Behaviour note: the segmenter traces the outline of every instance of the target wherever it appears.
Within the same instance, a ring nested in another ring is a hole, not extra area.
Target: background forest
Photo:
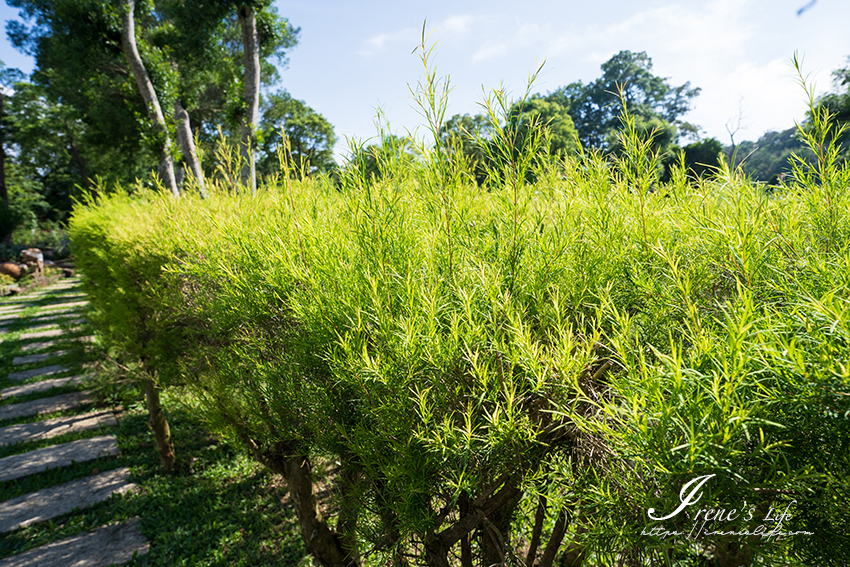
[[[8,0],[20,10],[21,20],[8,22],[8,34],[16,48],[34,57],[37,64],[30,78],[5,66],[0,73],[0,141],[0,195],[4,201],[0,231],[18,244],[63,248],[63,231],[74,200],[97,188],[153,186],[153,174],[159,169],[165,133],[177,142],[170,147],[177,185],[183,190],[188,178],[212,174],[224,162],[217,150],[221,141],[241,139],[243,125],[256,114],[250,145],[260,179],[280,173],[277,150],[284,134],[289,140],[292,156],[303,170],[337,176],[346,163],[365,160],[378,175],[375,156],[389,140],[350,141],[347,161],[339,165],[333,155],[338,140],[332,125],[303,101],[292,98],[281,85],[278,70],[287,65],[288,51],[298,43],[299,31],[266,2],[256,5],[257,69],[262,95],[256,105],[245,97],[245,44],[236,2],[217,1],[198,6],[174,0],[140,3],[135,10],[136,42],[160,106],[165,130],[150,115],[122,47],[120,9],[117,4],[92,0],[51,2]],[[616,137],[622,105],[617,89],[624,87],[624,99],[642,132],[653,133],[653,144],[665,173],[681,156],[696,175],[717,167],[720,154],[740,165],[752,180],[774,186],[782,173],[790,172],[789,158],[793,152],[810,159],[792,124],[784,132],[768,132],[756,141],[739,141],[740,123],[728,123],[729,139],[700,138],[700,126],[681,121],[701,91],[689,84],[675,86],[654,74],[649,54],[622,51],[602,65],[600,78],[588,83],[575,82],[544,94],[534,94],[525,109],[548,123],[551,133],[551,152],[599,151],[615,157],[621,150]],[[483,158],[473,141],[477,135],[491,137],[484,114],[455,116],[445,122],[442,138],[455,138],[469,158],[479,164],[478,179],[482,177]],[[839,124],[850,120],[850,69],[834,71],[834,91],[818,100],[835,114]],[[394,136],[391,146],[415,153],[415,144],[388,131],[377,137]]]

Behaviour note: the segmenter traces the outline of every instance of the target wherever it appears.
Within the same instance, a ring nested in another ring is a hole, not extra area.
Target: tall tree
[[[147,103],[139,94],[122,49],[122,16],[115,4],[101,0],[7,0],[10,5],[19,8],[23,21],[8,21],[7,28],[12,44],[37,59],[33,82],[46,87],[50,96],[75,109],[87,127],[82,144],[97,150],[90,153],[102,157],[89,171],[110,183],[132,184],[136,178],[143,178],[161,153],[161,137],[147,118]],[[246,1],[220,0],[200,4],[186,0],[155,0],[136,5],[134,21],[136,45],[163,110],[170,108],[177,117],[178,139],[184,166],[200,182],[202,170],[190,143],[189,131],[204,144],[212,144],[219,130],[239,139],[246,108],[244,100],[245,59],[238,10]],[[296,44],[299,30],[280,17],[268,0],[251,3],[255,19],[259,64],[259,86],[274,83],[279,77],[273,63],[286,65],[286,50]]]
[[[259,119],[260,77],[260,64],[259,41],[256,16],[253,7],[249,5],[242,5],[237,8],[238,17],[242,33],[244,65],[244,76],[243,80],[245,108],[242,120],[240,153],[243,161],[242,174],[242,183],[250,189],[252,194],[256,195],[256,174],[254,152],[255,133]]]
[[[488,159],[486,150],[480,145],[479,140],[489,140],[492,134],[490,121],[485,114],[470,115],[453,115],[445,124],[440,136],[442,146],[452,152],[460,152],[478,186],[486,181]]]
[[[86,135],[86,129],[72,108],[51,98],[42,86],[22,81],[14,84],[14,92],[6,100],[4,126],[7,147],[12,149],[10,163],[15,168],[16,180],[13,185],[18,189],[39,194],[49,210],[38,212],[39,220],[63,221],[72,208],[73,199],[80,196],[80,188],[92,189],[89,172],[92,155],[82,142]],[[30,182],[23,185],[18,181],[25,176]],[[34,194],[27,199],[36,198]]]
[[[508,119],[512,124],[504,124],[503,127],[516,127],[519,135],[516,143],[521,146],[533,124],[540,127],[546,132],[548,144],[547,151],[554,156],[576,153],[580,149],[575,126],[567,108],[556,102],[537,95],[524,100],[515,102],[509,111]],[[494,165],[489,157],[493,153],[487,151],[488,144],[492,144],[494,134],[493,125],[485,114],[467,115],[454,115],[446,122],[440,137],[443,146],[451,151],[460,151],[479,185],[486,181],[488,168]]]
[[[577,131],[572,118],[569,113],[569,108],[555,101],[550,101],[538,96],[532,96],[522,106],[515,104],[510,115],[517,120],[521,119],[525,130],[530,124],[537,122],[547,130],[549,135],[549,150],[551,154],[558,155],[574,153],[579,150]]]
[[[700,89],[691,87],[688,83],[675,87],[668,84],[667,80],[652,74],[652,59],[644,52],[621,51],[602,65],[602,76],[589,84],[576,82],[549,93],[545,98],[551,102],[557,102],[568,109],[578,131],[580,141],[585,149],[613,150],[617,140],[615,133],[620,127],[619,115],[624,101],[630,112],[649,134],[654,130],[668,143],[676,142],[680,132],[696,132],[696,127],[681,120],[681,116],[690,109],[690,101],[699,94]]]
[[[8,36],[15,47],[35,58],[35,69],[31,77],[32,83],[42,89],[45,100],[73,110],[74,117],[84,125],[78,141],[89,161],[88,175],[101,177],[105,183],[131,185],[137,179],[145,179],[159,162],[159,155],[162,147],[148,118],[147,108],[130,71],[122,47],[122,20],[119,7],[100,0],[56,0],[52,2],[33,0],[10,0],[9,4],[19,8],[22,20],[7,21]],[[147,70],[154,84],[158,84],[157,69],[147,62]],[[136,27],[137,42],[144,27]]]
[[[6,69],[4,63],[0,60],[0,199],[4,204],[8,205],[8,193],[6,183],[5,167],[6,159],[5,145],[6,141],[4,119],[5,115],[4,106],[5,89],[9,87],[17,77],[13,73],[17,70],[12,70]]]
[[[790,160],[792,153],[806,160],[813,160],[815,156],[799,138],[798,128],[794,127],[780,132],[766,132],[756,141],[743,141],[735,146],[730,145],[723,149],[730,164],[734,153],[736,163],[754,180],[775,184],[782,174],[789,174],[792,170]]]
[[[684,158],[684,164],[688,171],[695,176],[700,177],[710,173],[720,165],[720,157],[723,153],[723,146],[721,142],[714,138],[709,138],[689,144],[683,148]]]
[[[156,125],[156,131],[162,138],[162,149],[160,159],[159,173],[162,180],[175,197],[179,196],[171,153],[171,140],[158,97],[136,46],[134,17],[135,9],[135,0],[122,0],[122,47],[140,92],[145,102],[149,112]]]
[[[183,106],[179,98],[175,98],[174,105],[174,119],[176,127],[176,137],[177,143],[181,150],[184,160],[200,190],[203,196],[205,193],[205,178],[196,149],[188,112]]]
[[[306,173],[329,172],[337,167],[332,154],[337,140],[332,125],[321,115],[301,101],[293,98],[290,94],[284,91],[266,97],[263,104],[263,114],[261,126],[262,136],[262,144],[257,168],[260,174],[269,175],[280,168],[277,148],[283,144],[282,135],[289,139],[289,152],[292,164],[298,171]]]
[[[8,204],[8,193],[6,184],[5,167],[6,158],[5,145],[5,137],[2,125],[0,127],[0,199],[4,204]],[[0,124],[1,124],[5,114],[4,111],[4,94],[2,85],[0,85]]]
[[[839,141],[844,147],[845,159],[850,160],[850,56],[847,59],[847,67],[835,70],[832,74],[833,75],[834,87],[833,91],[822,96],[818,100],[818,104],[826,107],[834,117],[835,122],[837,127],[847,126],[844,132],[843,132]]]

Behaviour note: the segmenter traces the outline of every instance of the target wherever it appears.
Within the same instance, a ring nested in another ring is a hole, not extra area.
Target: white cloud
[[[370,82],[356,90],[371,111],[377,93],[390,103],[394,125],[418,124],[420,119],[410,107],[406,84],[415,84],[419,72],[417,59],[409,54],[420,38],[422,17],[428,16],[429,41],[439,44],[433,55],[441,73],[451,74],[455,88],[451,96],[451,112],[476,112],[482,88],[504,81],[507,89],[522,92],[525,72],[535,70],[535,61],[548,61],[533,89],[545,92],[578,80],[591,81],[600,75],[599,66],[620,50],[645,51],[653,58],[654,72],[676,86],[687,82],[703,90],[686,119],[704,128],[706,135],[728,142],[725,123],[743,113],[743,128],[735,139],[755,139],[768,129],[786,129],[803,116],[806,103],[789,64],[795,49],[807,55],[805,71],[816,71],[820,91],[830,87],[830,70],[846,65],[844,57],[850,53],[850,38],[843,23],[850,17],[850,2],[833,0],[834,7],[820,2],[802,17],[795,16],[801,0],[651,0],[644,2],[614,0],[576,5],[528,0],[521,12],[504,0],[493,0],[486,5],[439,1],[408,10],[409,28],[385,23],[373,37],[354,39],[354,54],[369,61],[367,76]]]
[[[431,40],[439,40],[466,36],[471,32],[475,24],[486,20],[486,17],[466,14],[451,15],[434,25],[427,24],[425,31],[426,35],[433,33]],[[370,57],[392,46],[403,43],[410,45],[418,41],[421,37],[422,28],[407,27],[394,32],[381,33],[366,39],[364,47],[355,52],[361,56]]]
[[[737,128],[740,114],[740,128],[735,137],[736,141],[758,138],[765,131],[786,129],[793,126],[794,120],[801,118],[805,108],[804,94],[794,81],[792,68],[785,58],[777,58],[761,65],[750,62],[741,63],[726,73],[714,76],[709,86],[704,89],[688,119],[710,128],[707,134],[720,139],[725,143],[729,141],[727,126],[733,131]]]
[[[756,138],[767,130],[789,128],[805,111],[803,94],[795,81],[789,58],[796,47],[817,49],[820,45],[812,43],[795,13],[784,5],[770,8],[776,12],[764,12],[765,2],[758,0],[721,0],[697,3],[691,0],[676,0],[644,9],[603,25],[575,20],[566,26],[556,26],[547,21],[518,19],[502,15],[486,36],[476,38],[479,44],[472,56],[473,63],[505,61],[517,54],[547,59],[547,85],[552,88],[583,77],[586,81],[599,76],[599,65],[621,50],[646,51],[653,59],[655,73],[677,86],[687,81],[703,90],[694,101],[694,110],[685,118],[705,128],[706,134],[724,140],[729,139],[724,125],[742,113],[742,128],[736,139]],[[819,86],[827,86],[826,73],[819,75]],[[842,49],[841,42],[833,40],[833,51]],[[820,34],[819,44],[829,41]]]
[[[503,42],[492,42],[484,45],[474,52],[472,59],[473,63],[478,63],[502,57],[506,55],[509,51],[509,45]]]
[[[410,43],[411,38],[418,38],[418,31],[413,28],[405,28],[395,32],[378,34],[367,39],[365,43],[365,47],[355,52],[360,56],[369,57],[381,52],[391,44],[402,42]]]
[[[481,19],[470,15],[455,15],[447,18],[438,25],[438,31],[443,31],[451,33],[465,33],[469,31],[473,23]]]

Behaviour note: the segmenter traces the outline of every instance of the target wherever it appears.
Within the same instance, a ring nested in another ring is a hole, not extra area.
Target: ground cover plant
[[[292,510],[279,507],[286,490],[270,479],[269,471],[239,451],[233,443],[209,433],[198,417],[176,407],[170,412],[173,436],[184,457],[171,474],[163,474],[154,446],[155,440],[147,422],[147,409],[127,377],[137,371],[116,363],[98,342],[84,342],[64,337],[40,352],[63,350],[68,353],[55,360],[69,368],[51,377],[86,373],[89,377],[85,384],[68,385],[29,395],[3,397],[0,407],[84,389],[96,391],[94,407],[118,411],[118,424],[58,436],[45,440],[0,445],[0,458],[27,453],[38,448],[108,434],[116,435],[121,454],[80,462],[15,479],[0,481],[0,492],[4,501],[71,481],[127,466],[138,488],[92,506],[76,510],[30,526],[0,534],[0,561],[13,560],[18,553],[83,533],[111,522],[121,522],[140,516],[141,528],[154,550],[133,560],[131,566],[267,566],[283,564],[296,565],[307,560]],[[44,316],[73,335],[92,331],[86,325],[72,333],[78,313],[71,313],[68,319],[35,313],[56,300],[48,296],[37,300],[26,294],[0,300],[0,308],[25,304],[19,313],[3,315],[4,332],[0,344],[0,389],[22,385],[8,374],[44,366],[41,362],[13,365],[14,357],[33,353],[19,341],[21,333],[45,321]],[[52,413],[0,419],[0,427],[86,413],[92,408],[88,405]],[[163,394],[168,404],[170,393]]]
[[[839,160],[829,116],[812,103],[814,119],[802,129],[818,163],[797,160],[791,181],[770,194],[724,163],[709,176],[695,178],[681,166],[663,183],[654,146],[625,108],[616,159],[594,153],[551,155],[545,125],[499,89],[483,102],[493,135],[477,141],[487,156],[487,176],[480,185],[460,147],[443,145],[446,84],[433,72],[423,40],[426,79],[414,91],[433,137],[414,152],[376,151],[379,176],[355,160],[335,181],[296,172],[284,141],[280,154],[282,174],[255,194],[220,177],[209,180],[206,196],[113,192],[76,207],[69,230],[92,307],[91,320],[110,346],[141,363],[163,465],[180,464],[181,446],[168,441],[166,415],[155,399],[159,389],[271,471],[283,475],[305,544],[318,565],[779,565],[840,565],[850,554],[847,508],[850,503],[850,214],[850,169]],[[319,507],[316,494],[329,485],[332,504]],[[687,486],[700,494],[688,507]]]

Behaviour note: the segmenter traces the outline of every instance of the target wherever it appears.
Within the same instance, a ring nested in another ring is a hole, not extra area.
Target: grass
[[[65,482],[90,474],[95,466],[101,471],[129,465],[138,491],[52,521],[0,536],[0,557],[76,534],[109,522],[122,521],[139,515],[142,532],[151,544],[151,553],[134,561],[131,565],[231,565],[248,567],[255,565],[298,565],[304,555],[303,545],[297,532],[292,511],[282,505],[284,490],[275,487],[268,473],[249,460],[239,456],[232,446],[204,433],[201,424],[179,411],[170,414],[173,435],[184,456],[176,473],[162,476],[143,407],[130,408],[116,432],[120,441],[121,457],[102,463],[89,463],[54,479],[54,483]]]
[[[64,338],[54,349],[72,349],[61,361],[76,369],[46,378],[78,374],[82,365],[91,375],[100,400],[96,407],[108,409],[124,404],[116,427],[103,426],[98,429],[0,448],[0,458],[66,442],[107,434],[116,435],[121,455],[79,463],[0,484],[4,500],[125,466],[130,468],[136,489],[91,507],[0,536],[0,559],[113,522],[121,522],[137,516],[141,518],[141,530],[151,545],[150,552],[131,561],[130,566],[241,566],[304,565],[305,550],[291,509],[284,504],[285,490],[267,471],[238,452],[232,444],[206,432],[204,424],[179,406],[174,396],[164,395],[174,440],[178,445],[181,458],[173,474],[162,475],[147,418],[147,412],[137,391],[120,387],[121,381],[105,378],[109,371],[120,373],[96,343],[84,346]],[[10,360],[21,354],[18,336],[33,320],[38,307],[48,305],[64,293],[37,300],[13,321],[0,346],[0,388],[37,381],[14,382],[7,379],[8,372],[43,366],[45,362],[13,367]],[[0,401],[4,405],[61,394],[82,389],[68,386]],[[70,411],[6,420],[0,426],[84,413],[93,408],[80,408]],[[0,306],[17,303],[6,299]]]
[[[139,515],[143,533],[151,544],[151,554],[137,559],[130,565],[243,566],[299,565],[305,554],[292,510],[284,505],[285,492],[266,470],[238,453],[232,445],[205,433],[201,423],[183,411],[169,411],[172,433],[183,457],[175,473],[170,475],[161,474],[144,408],[137,405],[130,408],[112,432],[119,438],[120,457],[82,463],[2,484],[3,498],[11,498],[37,490],[124,466],[130,467],[133,481],[139,486],[137,491],[50,521],[0,536],[0,558],[89,530],[109,522],[123,521]]]

